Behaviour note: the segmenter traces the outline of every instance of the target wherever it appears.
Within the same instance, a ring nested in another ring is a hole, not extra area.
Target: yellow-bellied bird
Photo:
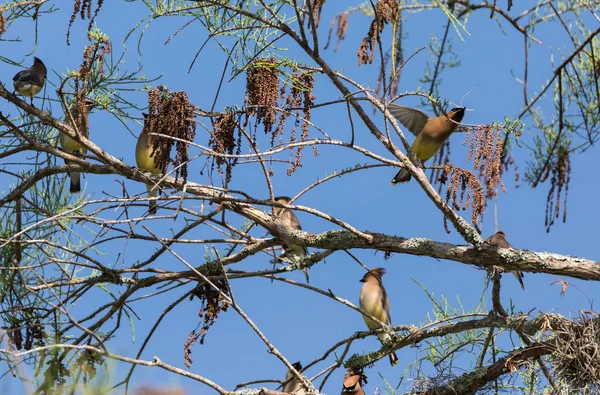
[[[153,144],[155,136],[150,136],[147,128],[146,127],[146,122],[148,119],[148,114],[143,114],[145,123],[136,145],[136,162],[138,167],[154,174],[163,174],[163,168],[156,164],[155,159],[155,153],[153,149]],[[159,193],[158,187],[150,184],[146,184],[149,197],[157,197]],[[149,214],[156,214],[157,208],[157,204],[155,200],[151,200],[149,203]]]
[[[287,226],[295,230],[303,230],[298,219],[294,213],[290,209],[274,207],[274,214]],[[308,255],[308,251],[307,247],[298,245],[284,245],[284,252],[280,257],[295,258],[293,257],[302,258]],[[289,204],[292,198],[285,196],[275,197],[275,202],[283,204]],[[309,283],[309,279],[308,268],[303,268],[307,283]]]
[[[84,138],[89,138],[89,121],[88,116],[91,109],[94,105],[94,102],[86,100],[82,107],[82,112],[80,117],[77,107],[77,103],[73,103],[71,109],[69,110],[75,124],[75,128]],[[76,152],[83,154],[87,152],[86,148],[76,141],[60,131],[59,138],[60,144],[63,150],[71,153]],[[70,193],[77,193],[81,191],[80,178],[80,172],[69,172],[70,180]],[[69,161],[65,160],[65,164],[69,164]],[[70,122],[68,115],[66,120]]]
[[[34,63],[30,68],[20,71],[13,77],[13,82],[14,88],[20,95],[30,97],[32,101],[34,96],[41,91],[44,85],[47,74],[47,70],[43,62],[38,58],[34,56]]]
[[[344,377],[343,387],[340,395],[365,395],[364,391],[361,384],[362,375],[351,370],[349,370]]]
[[[433,157],[448,138],[457,128],[458,124],[462,121],[465,111],[464,107],[453,108],[445,115],[433,118],[429,118],[426,114],[419,110],[394,104],[388,104],[388,110],[393,116],[412,133],[416,136],[411,148],[417,158],[423,163]],[[392,185],[408,182],[412,177],[408,170],[402,168],[391,181]]]
[[[485,243],[499,248],[503,248],[512,249],[512,247],[506,239],[505,232],[499,231],[493,235],[489,237],[485,240]],[[519,271],[512,271],[512,272],[520,283],[522,289],[525,290],[524,283],[523,279],[524,277],[523,273]]]
[[[286,374],[286,383],[284,386],[282,391],[288,393],[298,395],[304,395],[305,391],[300,382],[294,374],[289,370]],[[302,368],[301,362],[296,362],[292,364],[292,365],[296,371],[300,372]]]
[[[374,317],[386,325],[391,325],[390,306],[386,291],[382,282],[382,277],[385,273],[385,268],[375,268],[365,274],[360,281],[364,283],[360,293],[360,308]],[[367,316],[363,315],[363,319],[370,330],[380,328],[380,325]],[[390,336],[386,332],[381,332],[376,335],[382,342],[390,340]],[[390,364],[393,366],[399,362],[396,354],[393,352],[389,354]]]

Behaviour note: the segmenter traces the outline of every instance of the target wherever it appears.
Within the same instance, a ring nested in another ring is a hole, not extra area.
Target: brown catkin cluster
[[[226,312],[230,304],[221,296],[219,292],[206,282],[202,282],[194,291],[193,296],[197,296],[200,300],[201,306],[198,314],[200,319],[202,320],[201,327],[194,330],[190,333],[184,344],[184,364],[190,369],[193,362],[191,356],[193,345],[198,341],[201,345],[204,343],[207,332],[213,326],[221,312]],[[226,279],[213,281],[213,284],[219,288],[224,294],[229,295]],[[222,270],[219,275],[223,275]]]
[[[153,155],[155,163],[159,168],[166,170],[168,163],[171,162],[170,155],[172,147],[176,144],[176,156],[173,162],[175,169],[175,176],[177,180],[180,175],[185,182],[187,178],[188,147],[190,142],[194,140],[196,127],[195,119],[195,106],[190,103],[186,91],[171,92],[163,85],[148,91],[148,116],[143,127],[149,132],[149,143],[153,148]],[[165,136],[151,135],[153,133],[160,134]]]
[[[370,26],[367,36],[363,38],[361,45],[358,50],[358,65],[367,64],[371,64],[373,61],[375,52],[375,48],[380,35],[384,28],[385,24],[392,22],[397,21],[399,17],[399,2],[395,0],[378,0],[378,1],[375,7],[375,16]]]
[[[567,383],[574,391],[586,389],[595,390],[594,393],[600,389],[600,325],[598,322],[598,317],[589,318],[584,316],[577,322],[568,323],[555,331],[556,335],[554,339],[554,349],[551,356],[554,369],[554,373],[558,379]]]
[[[235,113],[229,111],[217,117],[213,123],[213,127],[209,141],[209,147],[219,154],[228,154],[226,155],[240,154],[241,150],[241,133],[238,131],[237,141],[235,134],[238,124],[235,118]],[[228,158],[218,155],[212,156],[212,169],[216,165],[220,173],[222,173],[222,166],[226,164],[226,185],[230,182],[232,174],[232,168],[237,162],[239,158]]]
[[[111,52],[112,48],[111,42],[105,39],[100,39],[99,41],[86,47],[83,56],[83,60],[80,66],[79,71],[74,81],[74,87],[75,95],[74,102],[76,107],[74,112],[78,115],[78,119],[75,119],[76,124],[80,125],[82,121],[81,119],[83,112],[84,114],[83,107],[85,105],[88,92],[88,79],[92,74],[94,69],[94,65],[97,64],[100,75],[104,77],[104,58]]]
[[[319,26],[322,10],[323,7],[326,1],[327,0],[311,0],[311,4],[313,12],[313,16],[315,23],[316,27],[318,27]]]
[[[505,193],[506,191],[505,187],[500,178],[502,167],[502,154],[503,140],[501,134],[502,127],[493,125],[480,125],[478,126],[468,127],[464,145],[469,145],[468,157],[468,161],[474,161],[474,170],[479,170],[479,176],[486,188],[485,197],[489,199],[497,195],[498,184]]]
[[[274,125],[277,119],[277,102],[279,94],[279,65],[276,59],[273,57],[269,59],[257,59],[249,66],[247,74],[246,86],[245,103],[248,108],[247,113],[248,116],[255,115],[257,124],[263,123],[265,134],[271,133]]]
[[[76,18],[77,14],[79,14],[82,20],[89,19],[88,31],[92,29],[95,19],[103,5],[104,0],[98,0],[96,8],[94,11],[93,17],[91,12],[93,0],[73,0],[73,12],[70,19],[68,27],[67,36],[67,45],[70,45],[70,30]]]
[[[6,20],[2,13],[1,9],[0,11],[0,38],[1,38],[3,34],[6,30],[5,23],[6,25]]]
[[[337,23],[336,35],[337,39],[336,45],[334,51],[337,52],[339,48],[341,41],[345,39],[347,33],[348,27],[348,22],[349,12],[346,11],[339,14],[334,17],[331,22],[330,25],[327,42],[324,48],[326,50],[329,46],[334,27]]]
[[[514,170],[515,176],[515,188],[519,188],[520,184],[519,185],[520,177],[519,169],[513,156],[510,153],[506,155],[505,156],[503,160],[504,172],[507,172],[511,166]]]
[[[432,161],[432,169],[429,180],[432,185],[434,182],[442,179],[444,168],[439,166],[447,166],[450,162],[451,150],[450,139],[447,139],[442,145],[435,155]],[[438,185],[438,189],[437,193],[441,195],[443,184],[440,182]]]
[[[15,321],[13,325],[5,331],[11,344],[15,349],[20,350],[24,349],[28,351],[35,347],[39,347],[45,344],[44,339],[45,335],[43,326],[38,321],[32,322],[26,320],[22,321],[15,317]],[[23,328],[25,333],[23,335]]]
[[[314,77],[309,73],[305,73],[295,72],[293,75],[293,83],[289,97],[301,98],[303,109],[302,120],[303,118],[301,129],[302,131],[300,139],[301,142],[308,140],[309,134],[310,119],[311,115],[310,110],[312,107],[315,96],[312,93],[314,86]],[[291,175],[301,163],[301,154],[304,146],[299,146],[296,150],[296,155],[293,163],[292,168],[288,169],[288,175]],[[301,112],[296,111],[296,123],[293,130],[291,140],[295,140],[295,132],[297,124]]]
[[[539,182],[544,182],[550,175],[550,181],[551,185],[547,195],[545,223],[546,229],[548,233],[556,218],[559,218],[561,207],[561,197],[563,201],[562,209],[563,215],[562,221],[566,223],[567,213],[567,204],[568,192],[571,175],[571,165],[569,151],[566,149],[561,149],[555,158],[553,163],[548,166],[546,172]]]
[[[446,203],[452,207],[455,211],[465,211],[470,205],[472,212],[471,223],[480,233],[479,223],[478,219],[483,216],[485,209],[485,197],[482,186],[477,177],[470,171],[456,167],[451,164],[444,165],[444,169],[440,181],[443,185],[449,180],[446,195]],[[447,223],[446,217],[444,217],[444,224],[446,232],[450,233]]]
[[[311,109],[314,104],[314,77],[312,72],[306,72],[296,68],[291,74],[290,83],[279,86],[280,65],[273,58],[255,61],[249,68],[246,86],[246,97],[245,101],[247,106],[246,117],[243,127],[247,126],[250,116],[255,115],[257,124],[262,122],[265,126],[264,131],[271,134],[271,147],[274,147],[276,139],[284,134],[287,119],[291,116],[295,119],[290,135],[290,143],[303,142],[308,140],[311,115]],[[292,166],[288,171],[288,175],[292,174],[300,164],[303,147],[299,146],[296,150],[295,158],[291,160]],[[301,124],[301,136],[297,138],[297,129]],[[279,109],[279,102],[280,98],[283,109]],[[288,84],[290,88],[288,94],[286,94]],[[293,147],[289,151],[293,153]],[[315,148],[315,155],[318,154]]]

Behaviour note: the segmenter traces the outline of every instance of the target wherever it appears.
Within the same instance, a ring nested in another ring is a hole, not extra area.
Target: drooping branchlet
[[[227,311],[229,304],[218,291],[209,284],[201,280],[201,282],[194,290],[190,300],[195,296],[200,300],[200,309],[198,313],[199,317],[202,321],[198,325],[188,336],[184,344],[184,364],[190,369],[193,362],[191,355],[193,346],[197,342],[202,345],[209,330],[216,322],[220,313]],[[230,295],[226,279],[219,280],[212,280],[213,284],[226,295]],[[217,266],[212,275],[224,276],[225,274],[221,268]]]
[[[73,0],[73,12],[70,19],[67,32],[67,45],[70,45],[70,30],[75,20],[78,13],[79,13],[82,20],[89,19],[88,31],[92,29],[95,19],[103,5],[104,0],[98,0],[96,8],[93,15],[93,17],[91,12],[93,0]]]

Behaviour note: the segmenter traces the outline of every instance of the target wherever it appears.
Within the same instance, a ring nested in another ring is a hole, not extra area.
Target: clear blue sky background
[[[127,66],[132,71],[140,61],[148,78],[156,77],[171,90],[186,90],[194,104],[210,109],[225,57],[215,44],[207,45],[190,74],[188,66],[208,34],[198,22],[184,29],[169,45],[163,45],[170,35],[189,19],[164,17],[151,24],[141,42],[141,56],[136,50],[137,33],[123,48],[124,35],[149,12],[142,2],[106,1],[96,25],[111,38],[115,58],[126,50]],[[476,111],[466,114],[465,123],[490,123],[518,115],[523,105],[522,85],[514,78],[523,75],[523,36],[503,21],[504,35],[486,10],[473,13],[467,26],[470,33],[463,42],[451,31],[453,46],[463,65],[442,74],[441,96],[458,103],[468,90],[479,85],[463,103]],[[336,342],[366,328],[360,315],[337,302],[296,287],[263,279],[249,279],[232,282],[234,298],[272,342],[291,361],[311,362]],[[359,229],[409,237],[425,237],[438,241],[465,244],[457,233],[445,234],[441,214],[415,183],[391,188],[389,182],[397,169],[379,168],[332,180],[304,195],[297,203],[315,208],[348,222]],[[515,248],[554,252],[600,260],[597,244],[598,212],[595,208],[600,161],[594,148],[581,155],[573,156],[567,224],[558,223],[546,234],[544,224],[545,201],[548,186],[516,188],[512,171],[503,177],[508,192],[498,195],[499,225]],[[393,324],[417,324],[426,320],[432,303],[413,279],[457,307],[460,301],[467,311],[476,306],[483,291],[485,272],[466,265],[410,255],[396,255],[385,262],[382,252],[352,251],[370,267],[385,267],[389,272],[384,278],[390,300]],[[203,376],[230,390],[243,381],[284,378],[286,369],[232,309],[221,316],[207,336],[205,344],[194,346],[192,372]],[[66,46],[65,37],[72,4],[67,4],[57,12],[39,19],[39,42],[34,49],[32,20],[22,20],[9,27],[2,39],[21,39],[21,43],[4,41],[0,45],[3,56],[30,64],[32,50],[52,70],[45,94],[54,98],[58,75],[80,66],[88,21],[76,20],[71,33],[72,46]],[[518,311],[551,312],[575,316],[598,296],[597,284],[565,278],[576,286],[560,297],[560,286],[550,284],[561,277],[526,274],[524,292],[510,274],[503,279],[504,303],[511,299]],[[310,183],[340,169],[369,161],[341,148],[320,147],[318,158],[305,149],[301,168],[290,178],[282,165],[273,164],[276,195],[294,195]],[[198,301],[186,301],[172,311],[156,333],[141,358],[149,360],[154,356],[183,369],[183,342],[198,323]],[[311,285],[327,289],[357,304],[364,270],[341,251],[311,269]],[[333,69],[340,70],[367,87],[376,87],[378,65],[357,67],[356,51],[371,19],[355,13],[350,16],[348,34],[337,53],[321,50]],[[128,164],[135,165],[133,151],[140,126],[130,121],[131,134],[105,111],[91,115],[91,140]],[[189,287],[132,305],[142,320],[135,322],[135,342],[126,322],[109,345],[111,351],[133,357],[159,313]],[[552,74],[552,49],[571,51],[566,33],[555,23],[537,27],[534,35],[544,43],[531,48],[529,87],[537,92]],[[404,14],[405,57],[428,43],[431,35],[442,35],[446,19],[440,10]],[[133,242],[100,246],[104,262],[123,268],[148,258],[155,250],[149,243]],[[367,394],[384,385],[379,373],[395,386],[407,365],[422,354],[415,348],[399,350],[400,365],[391,369],[386,359],[365,371],[369,379]],[[313,111],[312,120],[334,138],[350,141],[350,129],[344,104]],[[209,387],[155,368],[137,368],[133,383],[179,384],[191,394],[213,393]],[[243,189],[256,198],[269,198],[259,166],[236,167],[231,189]],[[426,49],[407,64],[402,73],[399,92],[416,90],[431,53]],[[119,196],[122,189],[116,176],[87,175],[85,192],[98,199],[105,192]],[[243,103],[245,79],[243,74],[223,87],[215,110]],[[356,117],[356,144],[391,158]],[[324,45],[330,20],[352,2],[326,2],[319,31]],[[522,175],[531,156],[525,145],[537,131],[529,128],[523,132],[523,147],[513,151]],[[328,80],[321,77],[316,82],[316,103],[340,98]],[[316,233],[336,228],[330,224],[301,212],[299,217],[305,230]],[[464,134],[452,138],[452,163],[470,168],[462,142]],[[177,246],[177,251],[194,265],[202,264],[204,246]],[[269,269],[267,255],[258,255],[233,267],[240,270]],[[81,298],[73,308],[81,317],[107,296],[99,291],[94,298]],[[152,266],[172,270],[187,270],[177,259],[165,254]],[[349,355],[380,348],[376,337],[355,342]],[[0,380],[2,393],[20,393],[26,388],[8,375]],[[166,220],[147,223],[153,230],[166,237],[177,224]],[[324,388],[325,393],[338,393],[344,371],[339,368]],[[189,180],[203,184],[209,181],[198,173],[205,160],[201,158],[191,168]],[[19,68],[1,63],[2,82],[8,86]],[[483,225],[484,238],[494,231],[492,204]],[[147,104],[146,94],[131,92],[125,96],[143,108]],[[206,146],[210,134],[199,126],[195,142]],[[124,180],[130,193],[144,193],[144,185]],[[127,365],[110,362],[111,372],[122,378]],[[210,238],[215,233],[204,228],[185,237]],[[547,115],[553,112],[551,96],[539,102]],[[291,44],[287,56],[300,60],[306,57]],[[307,372],[310,377],[333,362],[331,358]],[[0,111],[17,114],[13,106],[1,101]],[[418,98],[406,98],[401,104],[416,105]],[[510,15],[517,16],[522,11],[516,3]],[[289,277],[302,281],[301,274],[293,273]],[[61,109],[54,103],[53,110],[57,115]],[[310,136],[320,137],[314,129]],[[139,225],[135,231],[146,233]]]

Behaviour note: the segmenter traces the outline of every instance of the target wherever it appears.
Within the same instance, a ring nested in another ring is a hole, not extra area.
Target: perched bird
[[[298,395],[304,395],[305,391],[300,382],[294,374],[289,369],[286,375],[286,383],[284,386],[282,391],[288,393]],[[292,364],[295,370],[299,372],[302,368],[301,362],[296,362]]]
[[[154,174],[162,174],[164,169],[158,165],[155,160],[156,158],[154,149],[153,151],[154,136],[150,136],[145,122],[148,120],[148,114],[143,114],[145,123],[136,145],[136,162],[138,167]],[[159,193],[158,187],[150,184],[146,184],[149,197],[157,197]],[[157,204],[155,200],[149,201],[149,214],[156,214],[157,208]]]
[[[344,377],[343,387],[340,395],[364,395],[365,393],[362,387],[361,382],[363,377],[360,373],[356,373],[352,370],[348,370]]]
[[[73,103],[72,108],[69,110],[74,121],[76,130],[85,138],[89,138],[89,121],[88,116],[91,109],[95,104],[93,101],[86,100],[82,107],[82,112],[80,117],[77,106],[77,103]],[[84,154],[88,151],[81,144],[60,131],[59,135],[59,139],[62,149],[70,153],[77,152]],[[80,172],[69,172],[70,180],[70,193],[78,193],[81,191],[80,178]],[[69,161],[65,160],[65,164],[69,164]],[[70,119],[67,115],[67,120],[70,121]]]
[[[389,112],[403,125],[416,136],[411,148],[417,158],[423,163],[433,157],[450,135],[456,130],[458,125],[463,119],[466,108],[462,107],[453,108],[445,115],[433,118],[429,118],[426,114],[419,110],[389,103],[388,108]],[[397,174],[390,183],[393,185],[408,182],[411,178],[409,171],[403,168]]]
[[[30,68],[20,71],[13,77],[13,82],[14,88],[20,95],[30,97],[33,103],[33,97],[42,90],[47,74],[47,70],[43,62],[38,58],[34,56],[34,63]]]
[[[374,317],[386,325],[391,325],[390,306],[386,291],[382,282],[382,277],[385,273],[385,268],[375,268],[365,274],[360,282],[366,283],[362,287],[360,294],[360,308]],[[363,315],[364,321],[369,329],[378,329],[380,325],[367,316]],[[390,340],[390,336],[387,333],[381,332],[376,335],[382,342]],[[399,362],[396,354],[393,352],[389,354],[390,364],[393,366]]]
[[[303,230],[296,215],[290,209],[274,207],[274,214],[287,226],[295,230]],[[292,245],[284,245],[284,252],[280,257],[295,258],[293,257],[302,258],[308,255],[308,250],[306,246]],[[275,202],[283,204],[289,204],[292,198],[285,196],[275,197]],[[309,279],[308,268],[303,268],[307,283],[309,283]]]
[[[499,248],[505,248],[512,249],[512,246],[507,242],[506,237],[504,232],[498,231],[493,235],[489,237],[485,240],[485,243]],[[520,283],[522,289],[525,290],[523,279],[524,277],[523,273],[519,271],[512,271],[512,272]]]

